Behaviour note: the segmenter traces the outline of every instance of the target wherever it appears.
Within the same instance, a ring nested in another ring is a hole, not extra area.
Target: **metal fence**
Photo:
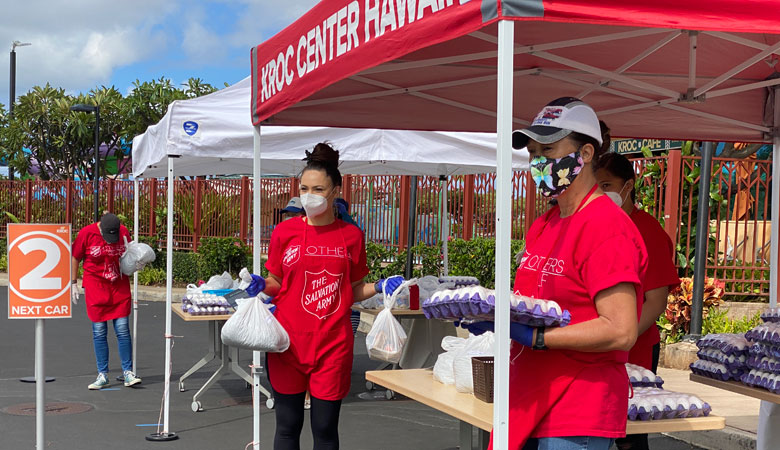
[[[708,274],[725,282],[728,295],[768,297],[770,219],[771,161],[741,160],[714,158],[712,187],[706,195],[710,200]],[[444,239],[445,228],[452,238],[495,237],[496,174],[483,174],[447,177],[417,177],[416,241],[434,245]],[[248,177],[237,179],[208,179],[176,180],[174,188],[174,248],[178,250],[197,250],[201,239],[209,237],[234,237],[252,246],[252,183]],[[699,194],[699,157],[682,157],[679,151],[671,151],[669,156],[633,159],[638,177],[637,202],[660,221],[676,246],[676,263],[685,277],[692,274],[696,217]],[[72,223],[75,231],[93,221],[93,188],[91,182],[26,180],[13,182],[0,180],[0,238],[5,238],[7,222]],[[407,248],[412,176],[344,176],[343,196],[351,205],[351,213],[366,234],[366,240],[397,249]],[[161,248],[165,245],[167,181],[154,179],[139,181],[139,235],[158,238]],[[515,172],[512,181],[512,239],[521,239],[533,221],[549,208],[547,201],[537,196],[531,175],[526,172]],[[298,180],[291,178],[266,178],[262,180],[261,249],[265,253],[274,225],[281,220],[280,212],[292,196],[298,195]],[[105,180],[100,183],[100,206],[123,217],[128,224],[133,224],[133,181]]]

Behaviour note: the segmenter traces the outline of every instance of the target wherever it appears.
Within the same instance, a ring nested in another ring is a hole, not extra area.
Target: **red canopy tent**
[[[298,21],[252,50],[253,122],[258,128],[261,124],[444,130],[498,131],[498,191],[510,192],[510,129],[523,125],[549,100],[562,96],[583,97],[610,126],[615,136],[775,143],[774,157],[780,156],[776,129],[780,122],[780,104],[773,94],[780,81],[775,68],[780,47],[780,9],[773,0],[652,1],[624,0],[322,0]],[[497,302],[495,410],[494,419],[495,449],[505,449],[508,424],[508,303],[505,297]],[[509,292],[509,247],[510,231],[508,195],[497,195],[496,289],[499,295]],[[771,304],[776,304],[777,265],[771,265]],[[773,184],[772,218],[778,217],[778,183]],[[772,226],[772,254],[777,256],[778,226]],[[711,157],[711,147],[705,146],[704,165]],[[256,413],[255,438],[257,442],[260,421]],[[773,177],[780,177],[780,165],[774,165]],[[262,148],[256,132],[256,153]],[[255,157],[255,168],[259,174],[259,157]]]

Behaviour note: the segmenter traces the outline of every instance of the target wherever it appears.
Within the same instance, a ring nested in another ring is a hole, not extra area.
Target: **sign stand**
[[[46,448],[46,444],[44,434],[44,421],[46,409],[45,404],[45,380],[44,335],[44,319],[38,318],[35,322],[35,358],[36,398],[36,450],[42,450]]]
[[[44,450],[46,446],[44,425],[46,409],[45,394],[45,382],[54,380],[45,377],[44,338],[45,319],[64,318],[71,318],[71,250],[70,237],[71,228],[69,224],[8,224],[8,272],[9,276],[8,291],[8,319],[35,319],[35,366],[36,400],[35,404],[36,426],[36,450]],[[29,383],[29,377],[21,380]]]

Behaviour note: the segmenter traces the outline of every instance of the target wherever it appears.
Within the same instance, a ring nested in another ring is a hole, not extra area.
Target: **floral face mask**
[[[556,159],[549,159],[543,156],[534,157],[530,163],[532,176],[541,194],[545,197],[556,198],[564,192],[584,167],[584,162],[578,149],[577,151],[563,157]]]

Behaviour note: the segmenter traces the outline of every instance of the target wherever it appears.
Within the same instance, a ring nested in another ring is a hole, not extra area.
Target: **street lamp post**
[[[16,40],[12,42],[12,47],[10,53],[10,68],[9,99],[9,117],[13,117],[13,113],[15,100],[16,68],[16,56],[15,47],[29,46],[32,43],[23,43]],[[13,170],[9,167],[9,178],[12,182],[14,178]]]
[[[71,106],[70,110],[77,112],[95,112],[95,130],[94,134],[95,148],[93,174],[93,186],[94,208],[94,218],[95,222],[100,221],[99,202],[99,132],[100,117],[99,106],[80,104]]]

